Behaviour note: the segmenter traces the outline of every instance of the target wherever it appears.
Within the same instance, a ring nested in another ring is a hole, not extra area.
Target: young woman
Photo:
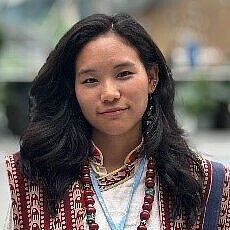
[[[190,149],[183,137],[183,130],[178,127],[173,111],[174,91],[174,82],[170,71],[161,52],[140,24],[127,14],[117,14],[111,17],[101,14],[96,14],[79,21],[63,36],[49,56],[34,81],[30,93],[30,122],[21,140],[20,152],[10,156],[6,159],[12,202],[13,229],[123,229],[127,230],[162,229],[226,229],[230,224],[229,209],[229,170],[218,163],[208,161],[195,153]]]

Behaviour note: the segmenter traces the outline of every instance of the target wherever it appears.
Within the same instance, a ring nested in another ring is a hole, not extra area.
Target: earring
[[[155,79],[154,78],[153,83],[154,88],[156,88],[157,84],[157,80]]]
[[[157,85],[157,80],[154,79],[152,85],[151,83],[151,87],[149,91],[150,94],[153,93]],[[148,81],[151,82],[151,80]]]
[[[154,118],[153,113],[154,115],[154,106],[152,104],[153,97],[150,93],[148,100],[147,116],[146,123],[147,127],[151,125],[153,122]]]

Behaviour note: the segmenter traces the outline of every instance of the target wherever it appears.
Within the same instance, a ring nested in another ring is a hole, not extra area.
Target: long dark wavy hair
[[[126,40],[129,44],[135,48],[147,72],[157,65],[159,70],[159,81],[155,91],[149,97],[148,105],[144,115],[142,123],[144,142],[142,154],[155,159],[158,176],[163,188],[170,198],[172,205],[171,216],[175,218],[185,211],[188,226],[192,226],[195,222],[202,203],[202,190],[203,170],[198,156],[188,146],[183,136],[184,132],[177,124],[174,112],[174,83],[171,72],[160,50],[140,24],[129,15],[120,13],[112,16],[101,14],[94,14],[78,22],[63,36],[50,54],[34,80],[30,92],[29,115],[30,121],[20,141],[20,154],[19,165],[25,176],[41,184],[46,192],[48,209],[53,217],[57,214],[57,206],[73,182],[80,179],[81,163],[91,154],[91,127],[82,114],[80,107],[76,98],[74,89],[75,79],[75,63],[79,53],[86,43],[98,36],[112,31]],[[195,176],[191,171],[191,166],[197,169]]]

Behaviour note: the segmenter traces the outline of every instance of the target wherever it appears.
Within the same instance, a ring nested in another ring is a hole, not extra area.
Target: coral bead
[[[150,214],[149,211],[145,210],[143,210],[140,214],[141,221],[142,220],[148,220],[150,218]]]
[[[147,230],[147,227],[144,225],[139,225],[137,229],[138,230]]]
[[[89,168],[85,166],[81,169],[83,170],[81,171],[83,175],[85,174],[89,174],[90,172]]]
[[[98,224],[96,223],[92,223],[90,224],[89,225],[89,230],[98,230],[99,228]]]
[[[84,195],[87,196],[93,196],[94,194],[94,192],[90,189],[88,189],[84,191]]]
[[[154,163],[153,161],[149,161],[147,165],[147,169],[154,169],[155,164]]]
[[[144,202],[144,204],[142,206],[143,209],[146,210],[151,211],[152,209],[152,204],[148,203],[149,202]]]
[[[82,178],[83,183],[90,183],[91,181],[91,179],[89,175],[87,174],[85,174]]]
[[[86,209],[86,213],[89,214],[96,213],[96,209],[93,207],[87,207]]]
[[[95,203],[95,200],[91,197],[87,197],[85,200],[86,205],[93,204]]]
[[[144,203],[145,202],[152,204],[154,200],[154,197],[150,195],[145,195],[144,199]]]
[[[146,171],[146,178],[154,178],[155,176],[155,171],[152,169],[150,169]]]
[[[145,184],[147,188],[151,188],[154,187],[155,183],[153,179],[152,178],[148,178],[147,180],[146,178]]]

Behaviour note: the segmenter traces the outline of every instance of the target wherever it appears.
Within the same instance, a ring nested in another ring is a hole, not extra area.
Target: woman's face
[[[85,45],[77,57],[75,68],[76,72],[75,93],[83,114],[87,120],[92,126],[93,136],[98,134],[109,135],[116,135],[129,134],[129,132],[136,132],[140,135],[141,129],[142,117],[146,109],[148,100],[148,94],[154,90],[153,82],[158,78],[156,71],[148,75],[135,49],[125,43],[123,39],[114,33],[107,33],[96,38]]]

